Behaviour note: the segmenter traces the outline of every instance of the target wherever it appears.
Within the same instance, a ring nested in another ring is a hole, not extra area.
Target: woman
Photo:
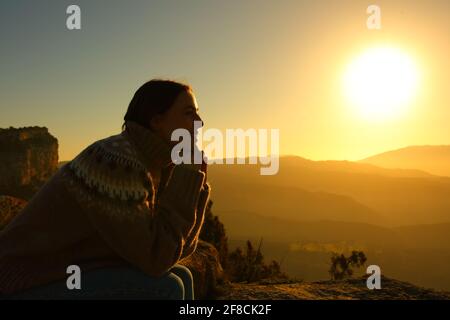
[[[151,80],[138,89],[128,107],[121,133],[95,142],[59,170],[30,201],[26,207],[0,234],[0,293],[13,298],[104,298],[194,299],[192,275],[186,267],[179,265],[178,261],[192,254],[196,248],[210,189],[206,181],[206,165],[185,164],[173,165],[171,158],[171,131],[180,128],[187,129],[195,139],[194,121],[201,121],[194,94],[188,85],[166,80]],[[77,280],[67,273],[68,267],[74,265],[81,270],[81,289],[69,289],[68,282]]]

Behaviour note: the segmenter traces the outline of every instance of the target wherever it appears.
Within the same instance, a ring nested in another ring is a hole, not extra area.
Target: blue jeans
[[[71,290],[67,289],[66,280],[53,283],[44,286],[36,287],[10,297],[12,299],[122,299],[171,300],[194,300],[193,276],[187,267],[178,264],[161,277],[150,277],[138,269],[126,267],[122,267],[92,270],[85,273],[81,272],[81,289],[75,289]]]

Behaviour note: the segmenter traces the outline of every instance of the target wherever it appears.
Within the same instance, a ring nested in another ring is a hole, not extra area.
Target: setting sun
[[[353,60],[348,66],[343,78],[343,90],[346,98],[353,108],[363,116],[372,120],[382,120],[398,116],[404,112],[414,97],[418,87],[419,75],[417,68],[414,62],[408,55],[397,49],[382,47],[369,49]]]

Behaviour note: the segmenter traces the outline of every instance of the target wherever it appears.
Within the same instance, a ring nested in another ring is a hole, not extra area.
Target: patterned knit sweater
[[[171,165],[169,146],[149,130],[134,122],[127,121],[127,130],[119,134],[94,142],[57,172],[30,201],[24,209],[0,234],[0,293],[5,294],[20,292],[33,287],[64,279],[68,276],[65,269],[72,264],[79,265],[82,271],[117,265],[133,265],[151,276],[161,276],[181,259],[185,258],[195,251],[204,217],[205,208],[210,192],[210,186],[205,180],[205,174],[188,165]],[[161,178],[157,189],[152,173],[161,170]]]

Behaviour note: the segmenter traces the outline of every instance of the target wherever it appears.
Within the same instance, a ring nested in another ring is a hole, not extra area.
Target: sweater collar
[[[169,145],[161,138],[149,129],[141,125],[136,122],[127,120],[125,122],[126,126],[126,130],[121,133],[130,140],[136,148],[138,156],[143,163],[149,170],[160,169],[170,164],[171,162],[171,150]]]

